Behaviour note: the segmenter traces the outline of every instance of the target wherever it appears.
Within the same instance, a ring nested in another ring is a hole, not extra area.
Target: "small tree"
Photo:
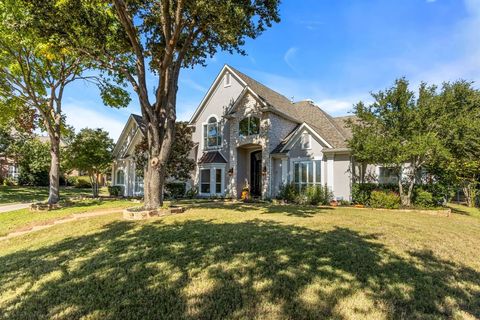
[[[22,135],[18,134],[13,144],[10,145],[8,152],[17,162],[19,169],[19,176],[18,183],[22,185],[43,186],[49,185],[50,152],[50,147],[49,143],[42,142],[36,137],[28,135]]]
[[[82,129],[72,140],[65,150],[66,163],[69,168],[87,172],[89,176],[92,186],[92,191],[93,197],[97,197],[99,193],[99,178],[100,174],[104,173],[109,169],[112,162],[112,152],[114,144],[112,139],[110,139],[107,132],[101,129]]]
[[[357,162],[388,166],[397,174],[402,205],[410,207],[413,194],[413,189],[422,167],[446,151],[445,150],[437,134],[438,125],[435,112],[438,99],[435,86],[420,85],[418,99],[408,87],[408,81],[401,79],[396,81],[393,87],[385,91],[381,91],[372,95],[376,102],[369,106],[359,102],[354,108],[354,112],[359,121],[349,122],[354,137],[348,143]]]
[[[189,155],[194,146],[192,139],[192,131],[187,122],[177,122],[175,125],[175,138],[172,146],[172,150],[166,166],[166,178],[184,181],[190,179],[192,170],[195,168],[195,162]],[[136,163],[136,171],[137,175],[143,177],[148,159],[148,145],[147,141],[144,137],[141,143],[135,147]]]

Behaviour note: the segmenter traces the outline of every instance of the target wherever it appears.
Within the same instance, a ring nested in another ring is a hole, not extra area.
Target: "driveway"
[[[28,203],[16,203],[18,204],[14,204],[4,205],[0,206],[0,213],[3,213],[18,210],[27,208],[31,205]]]

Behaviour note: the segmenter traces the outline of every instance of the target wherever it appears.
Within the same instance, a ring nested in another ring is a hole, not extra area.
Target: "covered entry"
[[[263,166],[262,161],[262,150],[260,145],[250,144],[237,148],[237,163],[236,167],[237,177],[237,181],[236,185],[237,189],[237,196],[240,197],[242,190],[247,183],[250,188],[250,192],[251,196],[258,197],[262,196],[262,187],[263,181],[262,170]]]

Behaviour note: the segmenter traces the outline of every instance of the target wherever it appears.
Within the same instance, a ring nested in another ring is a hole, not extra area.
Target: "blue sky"
[[[460,78],[480,82],[480,0],[283,0],[280,10],[282,21],[256,39],[247,41],[246,47],[247,56],[232,55],[220,53],[208,61],[208,66],[182,70],[180,77],[177,110],[178,120],[188,120],[224,64],[229,64],[294,100],[312,99],[321,107],[333,115],[348,114],[353,104],[361,100],[369,102],[370,93],[390,86],[396,78],[404,76],[415,86],[421,81],[438,84]],[[138,101],[132,93],[132,104],[126,109],[111,109],[103,105],[95,87],[82,82],[76,82],[65,93],[64,108],[68,122],[78,130],[84,127],[103,128],[109,131],[112,138],[118,137],[130,113],[139,113]]]

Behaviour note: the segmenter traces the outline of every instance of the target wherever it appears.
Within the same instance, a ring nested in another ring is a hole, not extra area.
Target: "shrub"
[[[198,195],[198,189],[195,187],[191,187],[190,189],[186,191],[185,196],[187,198],[192,199],[197,197]]]
[[[47,171],[30,172],[22,169],[21,167],[20,169],[20,173],[18,179],[18,184],[24,186],[48,186],[49,184],[49,172]]]
[[[352,186],[352,202],[356,204],[368,205],[370,200],[371,194],[378,186],[377,184],[371,183],[354,183]]]
[[[349,206],[351,205],[350,201],[346,200],[342,200],[344,199],[340,200],[340,206]]]
[[[108,186],[108,192],[110,196],[116,196],[114,197],[120,196],[124,194],[123,190],[123,186],[115,185],[113,186]]]
[[[400,196],[397,194],[391,191],[380,191],[374,190],[376,191],[372,191],[370,196],[369,205],[374,208],[399,209],[401,201],[400,200]]]
[[[416,205],[416,199],[419,193],[423,191],[427,191],[427,192],[431,193],[433,202],[435,206],[442,205],[448,201],[453,197],[455,193],[455,189],[440,183],[433,183],[417,186],[414,191],[414,202]]]
[[[296,199],[298,195],[298,191],[294,184],[293,183],[289,183],[281,186],[277,198],[283,200],[287,202],[296,203]]]
[[[77,184],[78,178],[75,176],[67,176],[66,179],[66,185],[69,186],[75,186]]]
[[[74,186],[76,187],[74,188],[92,188],[92,185],[89,178],[88,177],[80,176],[76,178],[78,179],[77,180]]]
[[[186,184],[182,182],[169,182],[171,183],[166,183],[165,188],[167,195],[171,198],[175,199],[184,197],[186,192]]]
[[[296,186],[292,183],[281,186],[277,199],[285,200],[290,203],[293,203],[301,205],[328,205],[333,198],[333,193],[329,191],[327,187],[317,186],[311,186],[307,187],[303,192],[299,192]]]
[[[373,191],[384,191],[389,192],[387,191],[398,193],[398,185],[394,184],[387,184],[365,183],[354,183],[352,186],[352,202],[355,204],[369,205],[370,198]]]
[[[329,190],[327,186],[324,187],[320,186],[311,186],[306,189],[305,194],[307,198],[306,202],[308,203],[306,204],[317,205],[328,205],[333,199],[333,193]]]
[[[427,208],[431,208],[437,205],[432,194],[432,193],[429,192],[424,190],[418,190],[415,195],[414,202],[414,204],[420,207]]]

